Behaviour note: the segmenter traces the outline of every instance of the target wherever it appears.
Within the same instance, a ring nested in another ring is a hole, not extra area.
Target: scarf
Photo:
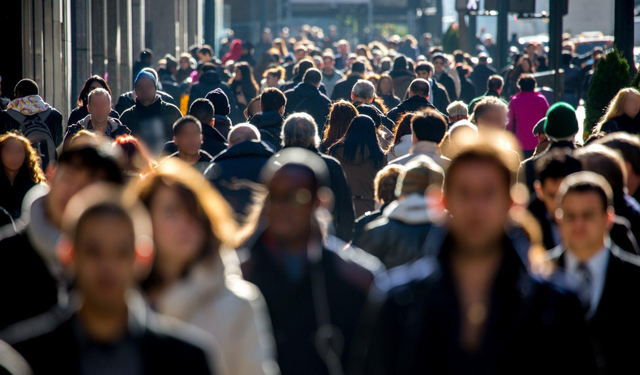
[[[34,115],[45,111],[51,108],[49,104],[45,103],[42,98],[38,95],[31,95],[19,98],[18,98],[10,102],[7,107],[7,110],[12,109],[17,111],[23,115],[28,116]]]

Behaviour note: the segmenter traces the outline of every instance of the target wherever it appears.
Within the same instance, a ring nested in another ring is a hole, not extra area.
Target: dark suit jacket
[[[589,326],[601,369],[605,374],[622,374],[637,373],[640,369],[638,361],[638,353],[640,353],[640,318],[640,298],[637,298],[640,287],[640,257],[623,251],[614,245],[611,250],[604,287],[600,301],[595,313],[588,321]],[[560,267],[564,267],[564,248],[558,247],[551,251],[550,258]]]

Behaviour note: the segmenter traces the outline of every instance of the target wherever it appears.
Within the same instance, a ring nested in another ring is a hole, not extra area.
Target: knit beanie
[[[569,104],[565,102],[558,102],[550,107],[547,113],[544,125],[544,132],[550,139],[554,141],[571,139],[576,135],[579,129],[575,109]]]
[[[212,91],[207,94],[205,98],[213,104],[214,108],[215,115],[228,116],[230,112],[230,106],[229,101],[227,96],[222,89],[218,88]]]
[[[149,79],[153,82],[156,87],[157,85],[156,77],[153,74],[148,71],[142,70],[137,75],[134,82],[134,87],[137,86],[138,81],[141,79]]]

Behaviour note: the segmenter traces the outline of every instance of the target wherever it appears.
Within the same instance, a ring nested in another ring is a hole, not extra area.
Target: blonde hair
[[[600,120],[596,126],[596,132],[600,132],[603,124],[610,120],[611,120],[620,116],[624,113],[624,104],[627,99],[630,95],[634,95],[638,98],[640,98],[640,91],[634,88],[622,88],[611,101],[604,115]]]
[[[41,168],[39,155],[32,146],[30,141],[23,135],[13,132],[8,132],[0,137],[0,155],[3,148],[9,141],[14,140],[22,144],[25,154],[25,159],[21,168],[27,168],[28,170],[31,181],[37,184],[45,182],[46,180],[45,176]],[[4,166],[0,158],[0,165],[4,170]]]

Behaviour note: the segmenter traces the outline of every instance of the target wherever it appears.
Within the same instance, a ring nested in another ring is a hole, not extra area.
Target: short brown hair
[[[469,163],[487,163],[492,164],[498,168],[503,176],[504,182],[508,191],[510,190],[511,186],[515,179],[515,171],[510,168],[507,162],[508,157],[505,155],[505,151],[491,144],[485,142],[481,142],[463,147],[453,158],[447,170],[446,177],[444,183],[444,192],[452,185],[452,178],[456,171],[462,165]]]
[[[580,193],[595,192],[599,197],[602,204],[603,210],[607,210],[608,208],[613,206],[613,195],[611,187],[604,177],[596,173],[587,171],[583,171],[572,174],[568,176],[562,181],[555,199],[558,206],[561,204],[567,194],[575,192],[576,193]]]
[[[285,96],[282,91],[276,88],[266,88],[263,92],[260,97],[260,102],[263,112],[270,111],[277,111],[281,108],[285,106],[287,101]]]
[[[397,181],[401,173],[405,170],[404,166],[398,165],[388,165],[378,172],[374,180],[375,200],[383,204],[387,204],[396,200],[395,190],[396,190]]]

